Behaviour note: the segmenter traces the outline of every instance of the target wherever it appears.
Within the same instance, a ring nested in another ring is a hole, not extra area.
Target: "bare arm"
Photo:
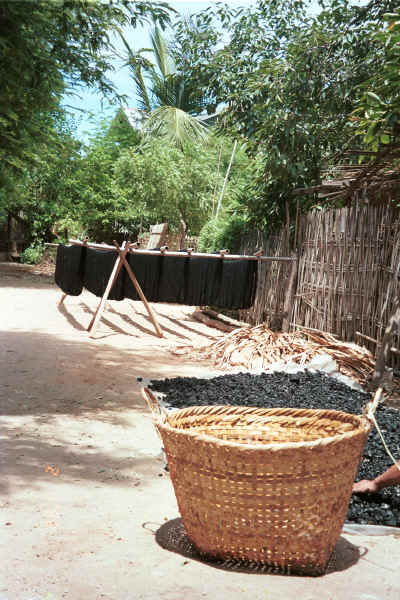
[[[400,484],[400,462],[392,466],[379,476],[372,480],[362,480],[354,484],[353,489],[353,493],[372,493],[380,491],[380,490],[393,485]]]

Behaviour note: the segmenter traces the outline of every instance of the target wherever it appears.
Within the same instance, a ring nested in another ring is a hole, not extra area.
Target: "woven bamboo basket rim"
[[[223,405],[214,405],[212,406],[198,406],[188,407],[175,411],[170,415],[164,412],[158,414],[154,419],[158,429],[163,429],[172,433],[183,435],[199,441],[208,442],[218,446],[230,448],[235,447],[245,451],[263,450],[276,451],[287,449],[314,448],[313,447],[334,445],[361,433],[368,434],[371,428],[371,422],[362,415],[355,415],[341,411],[322,409],[267,408],[264,409]],[[290,416],[296,418],[314,417],[316,419],[323,416],[347,423],[354,424],[354,429],[313,440],[303,441],[248,443],[238,442],[231,440],[224,440],[216,436],[205,434],[189,428],[181,428],[171,425],[169,421],[181,417],[193,415],[198,416],[209,415],[222,416],[227,413],[239,416],[253,415],[257,417],[254,421],[255,426],[267,423],[268,416]]]

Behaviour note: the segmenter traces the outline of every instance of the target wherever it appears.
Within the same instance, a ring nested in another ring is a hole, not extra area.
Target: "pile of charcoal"
[[[164,400],[167,405],[176,408],[206,405],[227,405],[261,407],[279,407],[339,410],[360,415],[364,406],[370,399],[370,395],[355,390],[333,378],[321,373],[313,373],[305,371],[294,374],[278,373],[255,375],[245,373],[224,375],[209,379],[182,377],[151,382],[152,389],[165,395]],[[352,496],[346,521],[361,524],[370,524],[400,527],[400,486],[392,486],[375,494]],[[392,464],[384,449],[378,433],[374,428],[368,439],[356,479],[371,479],[383,472]],[[375,416],[386,441],[394,456],[400,457],[400,411],[380,404]]]

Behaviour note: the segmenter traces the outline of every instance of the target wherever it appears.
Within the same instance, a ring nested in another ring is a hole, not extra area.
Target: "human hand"
[[[371,493],[375,493],[379,491],[379,487],[377,483],[373,480],[361,480],[355,483],[354,482],[352,493],[358,494]]]

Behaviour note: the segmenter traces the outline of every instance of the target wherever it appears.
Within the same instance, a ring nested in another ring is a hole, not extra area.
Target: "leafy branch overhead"
[[[134,25],[146,21],[158,20],[163,27],[169,22],[168,5],[164,2],[93,1],[87,0],[69,0],[49,1],[45,0],[25,1],[3,0],[0,4],[0,44],[2,55],[0,74],[1,97],[0,102],[0,181],[4,185],[9,169],[23,169],[25,162],[35,160],[35,145],[46,136],[40,125],[43,113],[57,110],[62,95],[66,89],[77,90],[87,87],[96,87],[102,95],[119,95],[106,74],[113,66],[108,53],[112,50],[111,36],[128,22]]]
[[[400,142],[400,104],[399,83],[400,61],[400,12],[398,8],[396,12],[384,14],[385,26],[374,34],[373,40],[381,47],[380,57],[381,65],[360,88],[362,95],[353,114],[353,119],[357,126],[358,131],[363,137],[364,143],[373,150],[378,150],[380,145],[395,144]]]
[[[251,156],[263,156],[263,173],[256,183],[256,193],[248,200],[248,207],[256,226],[274,227],[286,218],[287,209],[295,211],[296,201],[292,193],[295,189],[319,184],[324,169],[350,147],[361,147],[367,132],[372,135],[379,130],[381,143],[388,141],[385,125],[390,124],[392,133],[399,109],[394,103],[399,96],[395,73],[398,69],[397,24],[389,28],[391,39],[376,30],[384,30],[385,13],[393,10],[397,3],[392,1],[370,2],[362,7],[353,6],[345,0],[329,0],[320,3],[321,11],[312,13],[308,1],[288,2],[278,0],[274,2],[261,2],[251,9],[234,10],[228,6],[219,5],[214,11],[205,11],[197,15],[189,22],[183,18],[176,26],[177,44],[176,59],[187,69],[191,68],[193,77],[212,106],[226,105],[223,124],[234,134],[244,137]],[[364,95],[361,107],[368,105],[368,114],[355,128],[354,113],[365,85],[369,85],[369,93]],[[305,197],[301,202],[301,209],[306,210],[316,201]],[[371,76],[376,82],[376,88],[371,89]],[[229,36],[220,33],[229,30]]]

